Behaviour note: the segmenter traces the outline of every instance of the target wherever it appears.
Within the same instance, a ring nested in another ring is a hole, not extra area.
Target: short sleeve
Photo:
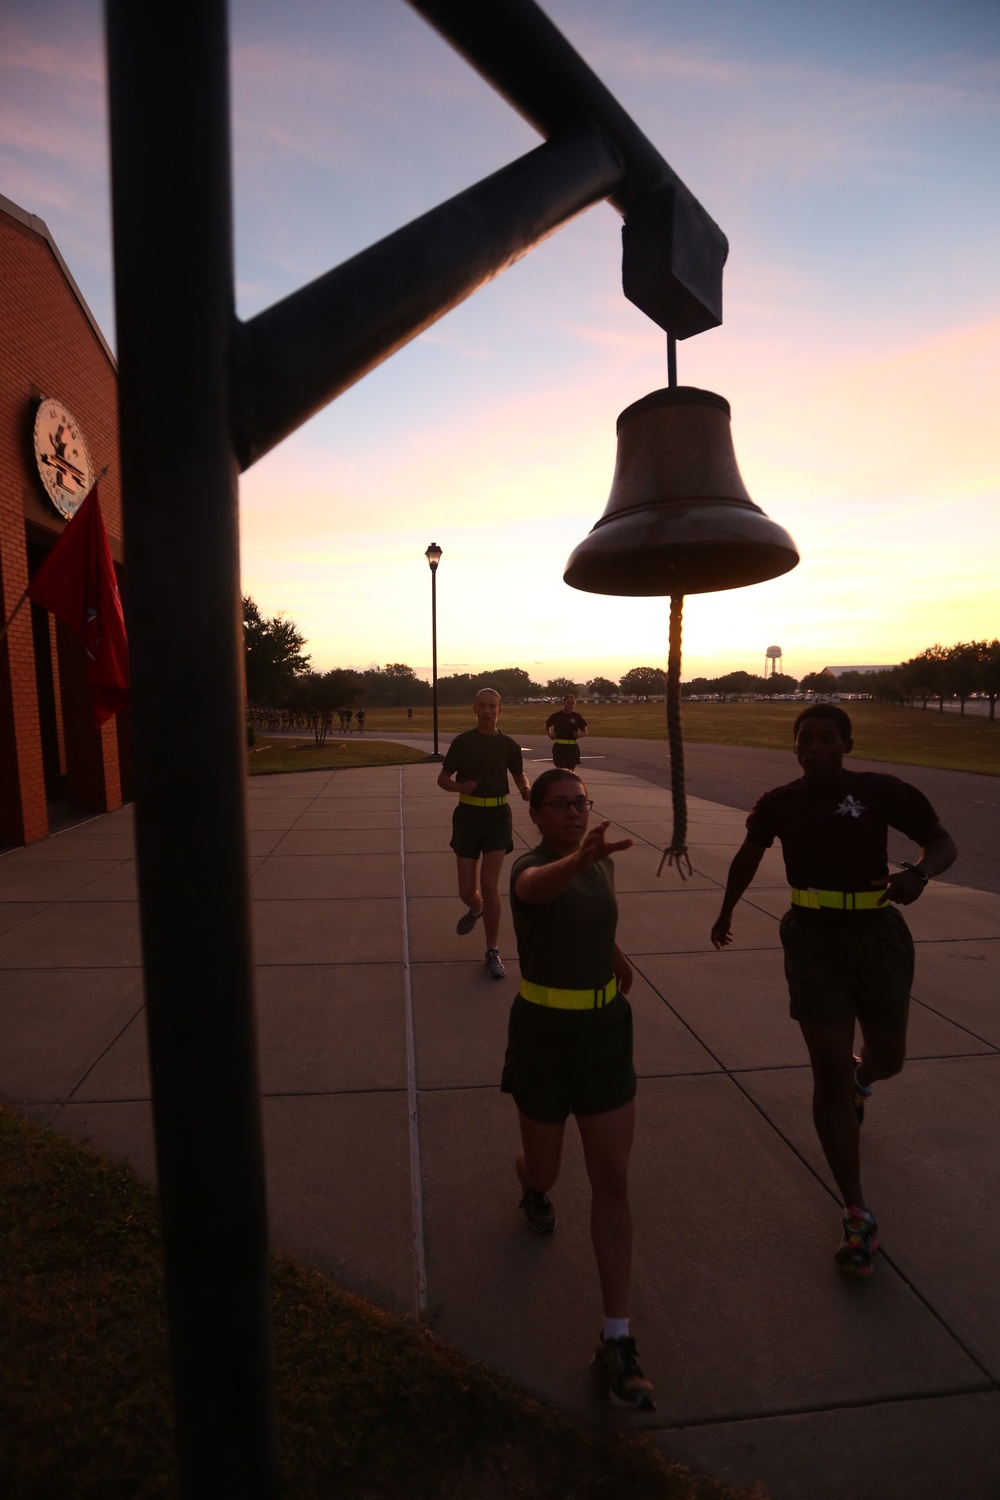
[[[778,832],[774,817],[773,793],[766,793],[760,797],[748,816],[746,822],[747,835],[751,842],[763,848],[771,848]]]
[[[517,741],[509,738],[508,749],[507,767],[513,775],[518,776],[523,775],[523,757],[521,748]]]
[[[936,812],[926,796],[914,786],[894,777],[886,777],[887,789],[887,820],[892,827],[903,833],[915,842],[920,843],[939,820]]]
[[[460,755],[459,748],[460,736],[456,736],[452,741],[445,756],[442,768],[443,772],[448,775],[452,775],[458,768],[460,761],[459,757]]]

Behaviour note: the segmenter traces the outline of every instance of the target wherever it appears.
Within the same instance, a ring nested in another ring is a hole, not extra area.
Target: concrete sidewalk
[[[778,853],[770,852],[734,923],[737,947],[717,955],[707,944],[729,858],[743,835],[743,813],[692,800],[690,837],[696,878],[654,874],[670,822],[668,793],[636,777],[585,769],[596,810],[637,843],[617,860],[622,944],[634,964],[639,1120],[632,1179],[636,1224],[633,1324],[659,1406],[643,1423],[670,1457],[735,1483],[765,1482],[773,1500],[995,1500],[1000,1493],[1000,1154],[1000,1019],[994,963],[1000,952],[1000,896],[936,884],[907,915],[919,948],[909,1067],[879,1090],[865,1125],[866,1176],[885,1246],[869,1285],[839,1278],[831,1258],[839,1233],[838,1206],[813,1137],[804,1047],[788,1016],[776,922],[788,902]],[[425,1295],[435,1333],[449,1344],[506,1372],[522,1387],[586,1418],[606,1419],[586,1376],[601,1317],[581,1150],[573,1128],[555,1198],[560,1229],[549,1241],[530,1234],[517,1211],[515,1109],[497,1089],[509,1002],[519,982],[507,904],[500,940],[509,976],[498,984],[483,974],[481,934],[457,938],[454,859],[447,847],[452,800],[437,790],[432,765],[254,778],[249,785],[261,1065],[273,1242],[392,1310],[413,1315]],[[0,1099],[154,1175],[129,809],[0,858]],[[525,805],[513,803],[518,847],[534,842]],[[417,1141],[410,1142],[410,1092],[416,1096]]]

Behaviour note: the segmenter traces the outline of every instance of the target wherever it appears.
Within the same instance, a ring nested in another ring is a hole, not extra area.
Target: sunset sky
[[[748,589],[688,599],[684,675],[761,668],[766,646],[778,643],[794,676],[830,663],[893,663],[934,643],[1000,634],[997,579],[1000,550],[1000,5],[984,0],[546,0],[547,11],[729,236],[724,327],[679,345],[679,379],[728,397],[739,464],[751,495],[798,543],[803,562],[787,577]],[[535,677],[609,675],[665,658],[667,602],[581,595],[561,583],[566,557],[604,510],[613,470],[617,412],[666,380],[665,337],[620,292],[620,216],[598,204],[371,374],[244,476],[241,493],[243,584],[265,613],[284,612],[300,625],[317,668],[401,661],[430,672],[430,578],[422,553],[432,540],[445,549],[438,576],[439,671],[522,665]],[[238,309],[246,317],[539,143],[536,134],[401,0],[235,0],[231,18]],[[45,220],[111,344],[114,334],[101,8],[90,0],[6,0],[0,20],[0,192]],[[173,87],[150,67],[150,87]]]

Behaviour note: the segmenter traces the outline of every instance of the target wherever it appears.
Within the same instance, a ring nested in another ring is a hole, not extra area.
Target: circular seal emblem
[[[71,519],[92,485],[93,473],[90,457],[78,423],[62,402],[53,398],[43,398],[39,405],[34,424],[34,451],[40,477],[50,499],[58,512],[66,519]]]

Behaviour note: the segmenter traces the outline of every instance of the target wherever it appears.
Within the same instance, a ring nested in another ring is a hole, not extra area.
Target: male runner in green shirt
[[[500,912],[499,880],[505,854],[513,849],[508,773],[512,775],[524,801],[530,798],[530,784],[523,770],[522,752],[517,742],[499,731],[497,723],[501,710],[500,693],[487,687],[477,692],[473,705],[477,728],[458,734],[449,746],[437,784],[460,799],[454,811],[451,846],[456,855],[459,892],[468,909],[456,925],[459,935],[468,935],[483,916],[486,942],[485,969],[492,978],[502,979],[506,972],[498,951]]]
[[[846,771],[843,760],[853,748],[851,720],[840,707],[820,702],[803,710],[793,724],[794,748],[803,776],[760,797],[747,820],[747,837],[731,863],[721,911],[710,933],[716,950],[732,942],[731,920],[768,847],[780,839],[792,901],[780,927],[792,1018],[798,1022],[809,1053],[813,1077],[813,1117],[817,1136],[844,1203],[844,1236],[834,1258],[847,1274],[869,1276],[879,1243],[877,1228],[861,1186],[859,1127],[874,1083],[898,1075],[904,1064],[915,946],[898,908],[918,900],[930,878],[950,868],[958,851],[926,797],[916,788],[890,774]],[[923,848],[919,861],[888,874],[887,827],[898,829]],[[853,1054],[856,1025],[863,1037],[859,1055]]]
[[[553,763],[555,767],[574,770],[581,760],[577,740],[587,735],[587,721],[575,711],[576,697],[570,693],[562,698],[562,709],[550,715],[545,724],[546,733],[553,742]]]

